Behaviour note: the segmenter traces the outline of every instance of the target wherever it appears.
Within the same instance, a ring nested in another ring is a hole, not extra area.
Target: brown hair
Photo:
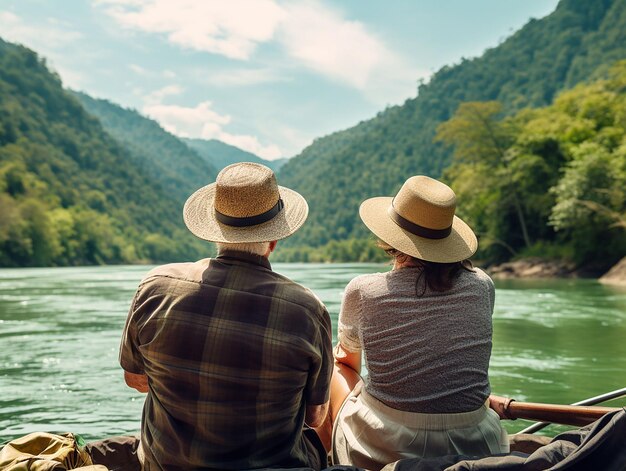
[[[448,290],[452,287],[454,280],[458,275],[461,269],[474,272],[472,262],[468,259],[459,262],[447,263],[440,263],[427,261],[419,259],[398,250],[381,240],[377,242],[378,247],[382,248],[387,254],[400,263],[410,262],[421,269],[416,282],[416,295],[419,297],[423,295],[427,287],[436,292],[444,292]],[[423,277],[424,281],[422,292],[418,294],[418,287]]]

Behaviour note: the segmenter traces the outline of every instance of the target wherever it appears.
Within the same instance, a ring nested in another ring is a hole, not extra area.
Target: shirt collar
[[[246,263],[260,266],[270,270],[272,269],[269,261],[266,257],[246,252],[231,250],[224,250],[215,258],[218,260],[234,260]]]

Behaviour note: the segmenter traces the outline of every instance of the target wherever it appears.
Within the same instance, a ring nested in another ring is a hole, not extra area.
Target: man
[[[310,427],[320,426],[327,414],[330,378],[332,370],[331,322],[326,308],[311,291],[272,271],[268,258],[279,240],[288,237],[301,227],[308,214],[308,206],[303,197],[294,191],[277,185],[273,172],[267,167],[252,163],[240,163],[223,168],[214,183],[199,189],[186,201],[183,219],[191,232],[199,238],[217,243],[218,257],[191,263],[170,264],[155,268],[141,282],[132,303],[121,341],[120,360],[127,385],[147,394],[142,417],[141,450],[144,470],[219,469],[247,469],[277,467],[311,467],[318,469],[326,466],[325,453],[314,431]]]

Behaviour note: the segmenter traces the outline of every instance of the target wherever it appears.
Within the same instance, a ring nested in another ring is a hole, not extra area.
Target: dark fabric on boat
[[[357,467],[345,465],[334,465],[336,466],[331,466],[322,470],[323,471],[368,471],[364,469]],[[253,470],[256,471],[316,471],[311,468],[264,468],[266,469]],[[246,470],[249,471],[254,471],[252,470]]]
[[[626,408],[607,414],[592,424],[582,428],[565,432],[556,436],[549,444],[539,448],[533,453],[529,455],[518,452],[479,459],[470,456],[456,455],[427,459],[406,459],[389,464],[382,471],[438,471],[442,470],[453,471],[503,471],[538,471],[542,470],[559,471],[583,471],[587,470],[622,471],[626,468]]]
[[[89,454],[94,464],[102,465],[107,467],[109,471],[141,471],[142,467],[139,456],[138,451],[140,440],[139,436],[116,436],[101,440],[88,443],[85,447],[85,451]],[[320,439],[315,430],[305,427],[303,433],[308,459],[312,466],[311,468],[302,468],[313,471],[322,469],[327,466],[326,452]]]
[[[111,471],[141,471],[141,464],[137,452],[140,443],[139,436],[116,436],[102,440],[88,443],[85,447],[86,451],[89,453],[94,464],[98,464],[106,466]]]
[[[513,435],[509,435],[510,452],[519,452],[528,455],[532,454],[541,447],[549,444],[553,438],[551,437],[540,435],[525,433],[518,433]]]
[[[303,437],[305,444],[310,465],[315,469],[323,470],[328,465],[327,454],[322,442],[317,433],[314,429],[305,426],[303,430]]]

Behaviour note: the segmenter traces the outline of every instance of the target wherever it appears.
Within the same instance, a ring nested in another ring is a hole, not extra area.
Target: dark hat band
[[[430,239],[442,239],[447,237],[451,234],[452,226],[442,229],[431,229],[414,223],[406,219],[397,213],[392,203],[388,209],[388,214],[391,219],[395,223],[401,228],[414,235]]]
[[[284,207],[283,198],[279,198],[278,202],[271,208],[267,211],[258,215],[247,217],[233,217],[224,214],[215,209],[215,218],[221,223],[229,226],[238,227],[246,227],[261,224],[270,220],[276,216]]]

